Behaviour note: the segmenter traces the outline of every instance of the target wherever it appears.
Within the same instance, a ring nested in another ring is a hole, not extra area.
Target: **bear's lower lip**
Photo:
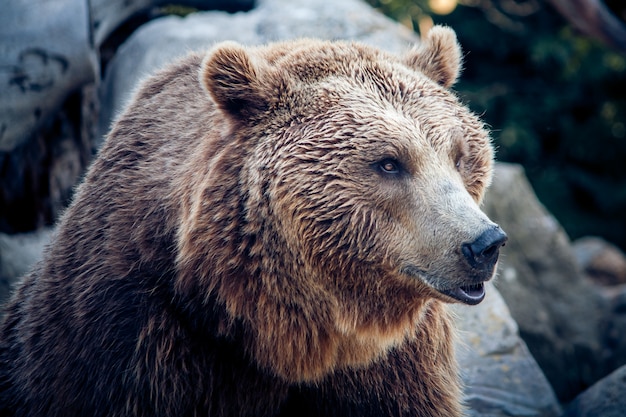
[[[465,286],[461,286],[456,288],[444,290],[441,291],[442,293],[459,301],[469,305],[474,305],[478,304],[483,300],[485,296],[485,292],[484,283],[474,284]]]

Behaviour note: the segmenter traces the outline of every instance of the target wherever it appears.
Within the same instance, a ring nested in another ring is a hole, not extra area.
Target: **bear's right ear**
[[[200,82],[208,92],[219,108],[233,115],[245,118],[268,110],[270,97],[266,94],[261,81],[263,76],[262,66],[255,62],[242,45],[234,42],[223,42],[214,47],[203,60],[200,72]]]

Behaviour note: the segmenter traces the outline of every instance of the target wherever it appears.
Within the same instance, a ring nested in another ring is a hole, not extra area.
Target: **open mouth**
[[[485,292],[484,283],[480,283],[476,284],[468,285],[450,289],[440,291],[446,295],[466,304],[470,305],[474,305],[478,304],[483,300],[485,296]]]
[[[459,286],[459,287],[442,290],[431,284],[430,285],[441,293],[456,300],[469,305],[475,305],[480,303],[486,295],[484,282],[480,282],[478,283]],[[431,277],[429,280],[429,275],[423,270],[410,266],[402,268],[402,272],[410,276],[419,278],[427,283],[437,281]]]

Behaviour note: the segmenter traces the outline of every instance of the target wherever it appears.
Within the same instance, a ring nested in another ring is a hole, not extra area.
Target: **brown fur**
[[[462,285],[472,273],[458,247],[492,225],[477,207],[490,180],[492,149],[483,125],[447,89],[458,76],[461,55],[452,30],[436,27],[422,46],[399,58],[360,44],[303,40],[248,49],[233,43],[220,44],[204,56],[192,55],[146,81],[116,124],[59,225],[58,234],[41,263],[24,281],[8,306],[0,338],[0,414],[20,416],[271,416],[275,415],[460,416],[461,394],[453,353],[453,330],[444,304],[453,300],[439,291],[453,285]],[[381,160],[399,160],[402,172],[389,174],[381,171]]]

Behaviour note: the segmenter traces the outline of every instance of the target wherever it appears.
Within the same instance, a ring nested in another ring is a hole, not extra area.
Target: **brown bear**
[[[0,335],[0,415],[9,416],[457,416],[462,413],[460,385],[453,353],[453,327],[445,307],[451,302],[477,304],[484,296],[483,283],[491,278],[506,235],[480,211],[479,205],[491,176],[493,150],[484,125],[448,89],[457,79],[462,57],[453,30],[435,26],[418,46],[398,57],[359,43],[300,40],[255,47],[223,42],[205,54],[193,54],[146,80],[116,123],[59,224],[57,233],[42,261],[19,286],[6,309]]]

